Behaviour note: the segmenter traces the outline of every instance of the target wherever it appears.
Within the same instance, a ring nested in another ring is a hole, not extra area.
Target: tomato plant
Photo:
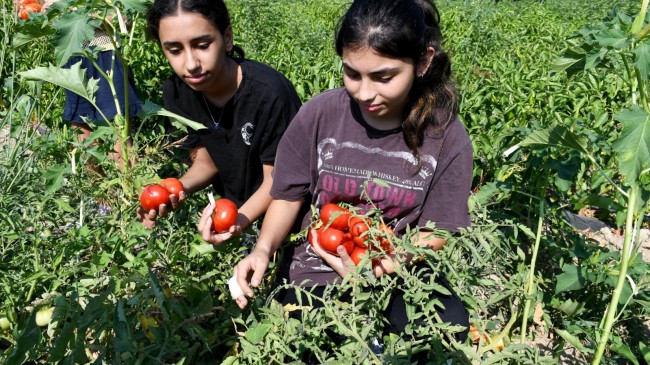
[[[29,18],[29,13],[34,12],[40,12],[41,10],[41,6],[40,4],[35,2],[30,2],[32,3],[28,3],[20,5],[19,6],[19,17],[24,20],[25,20]]]
[[[169,196],[170,196],[169,191],[162,186],[158,184],[152,184],[146,186],[143,190],[140,196],[140,202],[142,207],[147,211],[153,210],[157,210],[161,204],[169,204],[170,202]]]
[[[351,216],[350,211],[333,203],[328,203],[323,206],[320,210],[320,217],[324,224],[329,224],[330,227],[343,231],[348,229],[348,222]]]
[[[231,200],[224,198],[215,200],[215,206],[214,210],[212,214],[212,221],[214,230],[218,233],[223,233],[229,231],[230,227],[236,224],[238,213],[238,209],[235,203]]]
[[[169,193],[178,196],[180,192],[185,191],[184,187],[182,183],[179,179],[172,177],[164,179],[159,184],[169,191]]]
[[[50,307],[46,308],[43,308],[39,310],[36,314],[36,318],[35,319],[37,326],[42,327],[49,325],[50,322],[52,317],[52,313],[54,312],[54,307]]]

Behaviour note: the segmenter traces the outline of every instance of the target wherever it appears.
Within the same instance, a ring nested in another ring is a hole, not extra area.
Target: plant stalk
[[[526,298],[523,312],[521,328],[521,343],[524,344],[527,337],[527,322],[535,286],[534,282],[536,262],[539,250],[541,240],[544,217],[544,211],[545,201],[541,195],[539,205],[538,220],[536,238],[531,259],[530,268],[527,286]]]
[[[618,279],[609,304],[603,318],[604,321],[601,336],[591,365],[596,365],[600,363],[608,341],[611,330],[615,322],[618,304],[626,279],[628,265],[630,258],[630,249],[632,241],[634,219],[636,202],[639,188],[635,183],[631,189],[628,197],[627,208],[626,226],[623,249],[621,255],[621,259]]]

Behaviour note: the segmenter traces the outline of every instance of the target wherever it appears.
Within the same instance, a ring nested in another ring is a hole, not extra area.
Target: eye
[[[210,47],[210,43],[208,42],[204,42],[206,43],[199,43],[197,46],[198,49],[205,50],[209,48]]]
[[[181,49],[179,48],[168,48],[167,47],[166,52],[172,55],[177,55],[181,53]]]
[[[345,76],[349,78],[349,79],[356,80],[360,78],[360,75],[356,72],[355,72],[348,70],[344,70],[344,72]]]

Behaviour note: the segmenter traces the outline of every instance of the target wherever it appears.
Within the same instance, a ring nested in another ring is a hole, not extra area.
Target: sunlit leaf
[[[580,339],[574,336],[568,332],[568,331],[557,328],[553,330],[566,341],[577,349],[582,352],[590,353],[594,351],[593,350],[584,346],[581,342]]]
[[[608,29],[603,31],[596,34],[595,35],[596,40],[598,41],[600,45],[605,47],[622,48],[626,46],[628,42],[628,39],[626,35],[622,30],[618,29]]]
[[[46,180],[46,188],[45,192],[49,194],[59,190],[61,188],[65,175],[70,174],[71,172],[71,167],[64,165],[58,165],[52,167],[43,174]]]
[[[531,146],[538,145],[547,146],[568,147],[587,154],[586,144],[582,141],[572,132],[565,127],[560,125],[545,129],[547,130],[536,131],[530,134],[525,140],[520,143],[521,146]]]
[[[70,57],[82,54],[82,49],[84,42],[93,38],[95,31],[100,25],[99,20],[94,20],[81,14],[73,13],[66,13],[59,18],[51,25],[57,31],[52,38],[52,42],[55,47],[55,56],[57,66],[62,66]]]
[[[145,119],[149,118],[153,116],[162,116],[167,117],[172,119],[172,123],[177,122],[184,126],[189,127],[195,130],[206,129],[206,128],[203,124],[196,122],[174,113],[169,111],[154,103],[146,100],[142,107],[142,114],[140,114],[140,118]]]
[[[246,333],[245,338],[253,344],[256,345],[260,343],[264,338],[268,332],[273,326],[269,323],[261,323],[256,326],[249,329]]]
[[[118,0],[114,1],[117,3],[121,3],[124,7],[124,8],[127,12],[131,10],[141,14],[145,14],[148,11],[151,1],[145,0]]]
[[[619,170],[629,184],[638,181],[639,173],[650,166],[650,115],[642,108],[637,106],[630,109],[626,109],[614,117],[624,125],[621,134],[613,146],[614,151],[616,152],[619,163]]]
[[[34,69],[26,71],[20,73],[20,75],[26,78],[40,80],[52,83],[79,95],[93,104],[95,104],[94,100],[94,96],[98,88],[99,79],[90,79],[86,80],[84,72],[80,67],[81,62],[73,64],[68,70],[50,65],[47,67],[38,67]]]

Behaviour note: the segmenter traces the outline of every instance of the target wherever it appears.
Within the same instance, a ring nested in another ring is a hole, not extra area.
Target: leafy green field
[[[74,75],[57,76],[58,56],[81,46],[78,34],[63,26],[65,37],[51,36],[58,19],[39,14],[28,21],[17,20],[11,1],[1,3],[0,54],[0,359],[3,363],[243,364],[278,363],[410,364],[418,359],[436,364],[465,364],[650,363],[650,308],[648,262],[643,260],[640,229],[648,227],[647,211],[650,194],[650,49],[648,1],[607,0],[533,1],[439,0],[444,35],[461,96],[460,117],[469,131],[475,148],[473,192],[470,203],[473,228],[452,239],[442,252],[421,252],[446,276],[469,310],[481,341],[458,343],[440,335],[458,330],[436,321],[429,296],[436,289],[415,281],[407,268],[400,272],[412,309],[429,323],[423,328],[409,327],[408,335],[430,335],[426,340],[410,340],[383,334],[384,325],[377,314],[387,305],[387,291],[398,285],[395,277],[346,284],[354,294],[351,304],[332,294],[322,311],[313,311],[300,322],[287,318],[286,309],[273,302],[268,281],[258,291],[253,305],[241,312],[230,298],[226,282],[246,248],[234,241],[216,248],[204,243],[195,230],[199,214],[208,201],[204,192],[192,195],[185,206],[147,231],[134,219],[138,193],[143,185],[168,176],[180,176],[187,167],[187,156],[173,144],[180,133],[151,105],[146,118],[133,120],[133,166],[122,172],[107,157],[111,145],[129,126],[109,123],[98,126],[94,144],[82,146],[61,117],[64,97],[61,85],[76,81]],[[268,63],[291,79],[303,100],[341,84],[340,63],[333,49],[333,29],[347,2],[335,0],[229,0],[236,42],[244,48],[248,57]],[[144,35],[145,0],[113,0],[134,23],[134,33],[122,35],[123,57],[134,71],[141,99],[161,105],[161,84],[172,73],[158,46]],[[610,226],[622,237],[620,246],[608,245],[566,223],[566,214],[587,214]],[[79,8],[64,24],[87,24],[84,12],[108,7],[103,1],[63,0]],[[106,176],[95,175],[84,168],[90,159],[99,159]],[[113,208],[107,216],[97,212],[100,200]]]

